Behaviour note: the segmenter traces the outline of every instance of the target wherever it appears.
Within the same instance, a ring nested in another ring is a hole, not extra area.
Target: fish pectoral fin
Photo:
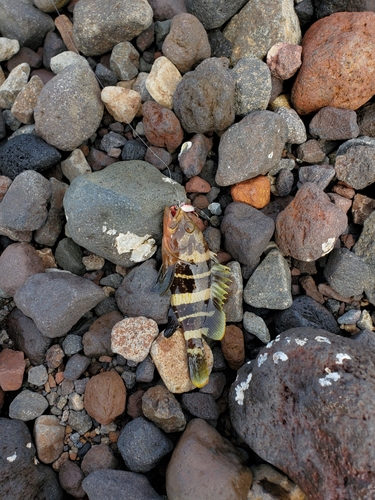
[[[231,272],[228,267],[218,263],[217,261],[213,260],[214,264],[211,268],[211,298],[215,306],[220,310],[221,310],[226,299],[229,287],[229,283],[231,280],[230,276]]]
[[[207,312],[208,313],[202,326],[203,334],[208,338],[215,340],[221,340],[225,333],[225,329],[226,323],[224,310],[218,309],[212,299],[209,300]]]
[[[190,378],[194,386],[200,388],[204,386],[208,383],[209,379],[209,372],[205,355],[202,339],[189,339],[187,342],[187,351],[189,372]]]
[[[162,266],[159,271],[157,279],[157,281],[150,291],[154,292],[158,292],[161,295],[165,294],[169,289],[171,285],[174,278],[175,270],[175,266],[169,266],[165,272],[164,271],[163,266]]]
[[[168,338],[172,336],[175,331],[180,327],[179,322],[172,308],[170,308],[168,312],[168,321],[166,329],[164,331],[164,337]]]

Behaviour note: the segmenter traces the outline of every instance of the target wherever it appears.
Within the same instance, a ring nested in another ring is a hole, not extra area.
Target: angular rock
[[[305,34],[302,42],[303,50],[303,62],[293,86],[291,96],[294,108],[300,114],[308,114],[329,105],[338,108],[355,110],[368,101],[373,95],[375,63],[372,56],[375,44],[372,34],[375,28],[375,13],[339,12],[319,20],[312,25]],[[352,57],[359,49],[361,53],[361,59]]]
[[[359,136],[366,136],[375,137],[375,103],[370,102],[361,108],[357,113],[357,123],[359,127]]]
[[[73,35],[74,41],[77,47],[85,56],[100,55],[111,50],[116,44],[125,41],[131,40],[150,26],[152,22],[152,10],[147,1],[127,0],[118,5],[116,9],[108,9],[108,5],[103,4],[100,0],[83,0],[74,10],[74,22]]]
[[[243,318],[243,325],[245,330],[255,336],[259,338],[262,342],[266,344],[271,340],[269,331],[265,322],[261,317],[251,312],[245,311]]]
[[[287,129],[285,121],[275,113],[267,110],[249,112],[240,122],[231,126],[221,137],[219,147],[219,162],[215,180],[219,186],[226,186],[267,173],[279,162],[287,137]],[[267,136],[267,141],[262,140]]]
[[[163,107],[159,104],[153,101],[146,101],[142,107],[144,132],[148,141],[155,146],[165,148],[171,152],[175,150],[183,141],[183,131],[180,123],[174,112],[172,110]]]
[[[121,432],[118,442],[118,447],[126,466],[133,472],[146,472],[154,468],[162,458],[170,452],[173,448],[173,444],[155,424],[142,417],[139,417],[125,425]]]
[[[155,101],[162,106],[171,109],[173,108],[173,96],[177,86],[181,79],[182,78],[180,73],[176,66],[165,56],[158,57],[153,64],[150,72],[147,77],[145,84],[147,90]]]
[[[235,82],[233,77],[228,68],[228,62],[224,59],[214,58],[210,58],[203,61],[195,70],[184,75],[182,79],[178,85],[174,94],[174,109],[176,114],[179,119],[184,130],[189,133],[204,133],[212,131],[223,131],[234,122],[235,115],[234,104]]]
[[[186,0],[187,11],[196,16],[207,30],[211,30],[214,28],[218,28],[224,24],[229,19],[246,3],[246,0],[236,0],[229,2],[222,0],[211,0],[203,2],[196,0]]]
[[[104,103],[107,110],[114,118],[117,121],[130,124],[140,109],[141,105],[141,98],[139,93],[129,89],[113,86],[106,86],[101,93],[101,98]]]
[[[26,63],[22,63],[15,67],[9,74],[5,81],[1,84],[0,89],[0,109],[11,109],[20,91],[24,88],[27,83],[29,77],[30,71],[30,66]]]
[[[161,385],[157,385],[148,389],[142,396],[142,411],[144,416],[153,422],[166,433],[183,431],[186,425],[186,419],[179,403],[173,394],[165,387]]]
[[[307,136],[306,129],[305,125],[295,110],[284,106],[280,106],[274,111],[279,115],[285,120],[287,127],[287,137],[286,142],[290,144],[301,144],[307,141]]]
[[[344,297],[349,297],[362,294],[369,282],[370,269],[364,260],[358,255],[345,248],[336,248],[330,254],[326,266],[324,269],[324,275],[327,280],[329,285],[337,292]]]
[[[41,79],[35,74],[30,80],[21,90],[17,96],[12,106],[11,111],[12,115],[16,118],[22,123],[27,124],[31,124],[34,122],[33,115],[35,106],[36,106],[38,97],[44,85]]]
[[[45,397],[38,393],[26,389],[19,393],[11,403],[9,407],[9,417],[15,419],[25,421],[29,421],[41,416],[48,407],[48,403]]]
[[[318,329],[324,329],[336,334],[340,331],[337,323],[333,315],[323,306],[307,295],[303,295],[296,298],[293,302],[292,306],[278,314],[275,319],[275,331],[279,334],[291,328],[304,327]]]
[[[229,397],[231,418],[234,428],[250,447],[265,460],[283,471],[300,487],[307,497],[322,500],[326,498],[364,498],[375,485],[372,450],[374,385],[372,375],[375,371],[372,349],[363,346],[360,341],[341,337],[322,330],[313,330],[309,328],[295,328],[285,332],[261,351],[254,363],[244,366],[231,389]],[[341,457],[340,461],[331,460],[338,452]],[[264,394],[268,395],[265,401]]]
[[[84,403],[87,413],[98,422],[103,425],[107,425],[114,421],[116,417],[122,414],[125,410],[126,396],[126,388],[119,374],[113,370],[113,371],[99,373],[90,379],[86,386]]]
[[[302,47],[298,45],[280,42],[273,45],[267,54],[267,64],[273,76],[282,80],[286,80],[292,77],[298,70],[302,63],[301,59]]]
[[[211,49],[205,29],[197,17],[188,13],[182,13],[173,17],[170,30],[162,46],[162,52],[177,68],[181,73],[185,73],[193,67],[211,56]]]
[[[87,161],[83,153],[80,149],[74,149],[67,159],[61,162],[61,169],[63,174],[70,182],[79,175],[83,175],[91,172],[91,169],[87,162]]]
[[[225,211],[221,226],[221,230],[224,236],[225,241],[224,245],[227,252],[235,259],[241,263],[255,268],[259,261],[261,255],[267,246],[274,232],[274,224],[273,220],[254,208],[244,203],[235,202],[228,205]]]
[[[44,386],[48,380],[48,375],[46,367],[43,365],[39,365],[32,367],[28,370],[27,375],[27,380],[29,384],[39,387]]]
[[[123,319],[123,315],[118,311],[112,311],[101,316],[92,324],[87,332],[83,335],[82,342],[85,355],[89,357],[99,357],[104,355],[111,356],[113,353],[111,349],[111,332],[114,325]]]
[[[233,63],[237,62],[240,58],[250,55],[263,59],[272,46],[281,41],[293,44],[299,44],[301,36],[301,32],[298,18],[294,10],[294,2],[291,0],[273,0],[266,3],[260,0],[246,3],[244,7],[233,17],[224,29],[224,35],[232,43],[232,59]]]
[[[352,208],[353,223],[363,225],[364,222],[369,215],[374,211],[375,207],[375,200],[359,193],[354,196]]]
[[[326,106],[319,110],[312,119],[309,124],[309,132],[314,137],[319,137],[320,139],[335,140],[344,140],[354,138],[359,135],[359,128],[357,124],[357,117],[356,112],[348,109],[340,109],[330,106]]]
[[[42,334],[51,338],[59,337],[67,333],[76,322],[87,312],[104,299],[104,293],[101,288],[88,280],[65,272],[51,272],[49,273],[41,273],[30,276],[22,287],[17,290],[14,299],[18,308],[27,316],[31,317]]]
[[[162,218],[165,206],[176,204],[179,198],[185,200],[185,191],[179,184],[162,175],[154,166],[142,161],[116,162],[100,172],[77,177],[73,181],[64,198],[64,206],[68,221],[68,232],[75,242],[94,253],[118,264],[130,267],[149,258],[156,250],[155,242],[160,243],[162,234]],[[82,227],[82,220],[88,221]]]
[[[145,359],[149,352],[153,341],[158,335],[159,331],[156,322],[152,319],[145,318],[146,317],[141,317],[130,318],[126,318],[115,324],[112,329],[111,336],[111,348],[113,353],[118,353],[126,359],[128,359],[138,363]]]
[[[375,170],[374,166],[375,158],[375,150],[374,146],[358,145],[354,144],[343,153],[340,151],[336,158],[335,167],[336,176],[339,180],[343,181],[355,189],[363,189],[375,182]],[[364,138],[360,138],[361,141]]]
[[[303,166],[298,169],[299,180],[299,184],[304,184],[308,182],[311,182],[317,185],[320,189],[324,190],[329,184],[335,175],[335,170],[332,166],[328,165],[311,165],[307,166]]]
[[[296,155],[298,159],[304,162],[312,164],[317,163],[323,162],[325,158],[325,154],[317,141],[313,139],[310,139],[297,147],[296,151]]]
[[[224,438],[212,427],[202,419],[192,419],[186,429],[175,448],[168,466],[166,476],[166,487],[168,498],[183,498],[187,500],[192,500],[198,498],[214,498],[218,500],[246,500],[252,479],[251,471],[243,464],[242,457],[238,451],[229,441]],[[201,472],[208,467],[210,471],[210,480]]]
[[[24,355],[22,351],[16,351],[6,348],[1,351],[0,356],[0,387],[4,392],[18,390],[22,385],[23,377],[25,369]]]
[[[60,423],[58,417],[51,415],[42,415],[37,418],[34,425],[34,436],[38,459],[42,462],[46,464],[52,463],[60,456],[63,451],[65,432],[65,428]]]
[[[286,255],[290,255],[296,259],[309,262],[317,259],[331,251],[337,239],[344,231],[347,225],[347,218],[343,211],[332,204],[328,196],[315,183],[305,183],[297,193],[293,201],[277,216],[276,225],[276,242],[282,252]]]
[[[110,68],[115,74],[118,80],[123,80],[127,81],[137,76],[139,67],[139,53],[131,43],[127,41],[118,43],[114,46],[111,53],[110,62]]]
[[[57,263],[61,268],[74,274],[81,275],[85,274],[85,267],[82,262],[83,254],[82,249],[70,238],[63,238],[58,242],[55,253],[55,258]]]
[[[1,62],[6,61],[8,60],[18,52],[20,48],[20,44],[19,44],[18,40],[16,40],[4,37],[1,37],[0,42],[0,60]]]
[[[85,410],[80,411],[76,411],[70,410],[68,420],[68,424],[72,429],[76,431],[81,435],[85,434],[92,426],[92,421],[91,417],[87,414]]]

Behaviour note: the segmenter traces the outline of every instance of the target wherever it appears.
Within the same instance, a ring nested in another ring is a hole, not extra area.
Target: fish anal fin
[[[221,340],[225,333],[225,328],[226,324],[225,315],[224,311],[216,306],[214,300],[210,299],[208,306],[208,313],[205,319],[203,326],[203,332],[206,337],[215,340]]]
[[[175,272],[175,266],[168,266],[165,272],[164,271],[163,267],[160,268],[158,275],[157,283],[152,287],[151,291],[156,292],[157,292],[161,295],[165,294],[169,289],[173,281]]]
[[[164,337],[168,338],[172,336],[175,331],[180,327],[179,322],[172,308],[170,308],[168,312],[168,322],[165,330],[164,331]]]
[[[189,339],[187,342],[187,350],[189,373],[191,381],[196,388],[201,388],[207,384],[209,380],[209,371],[205,355],[202,339]]]

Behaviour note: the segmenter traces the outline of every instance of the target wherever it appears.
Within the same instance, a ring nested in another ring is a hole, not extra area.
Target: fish
[[[207,384],[209,379],[209,369],[207,365],[202,336],[215,340],[220,340],[224,337],[226,321],[223,306],[227,297],[230,278],[230,268],[219,263],[214,253],[210,251],[208,245],[198,224],[198,216],[191,205],[184,204],[165,207],[163,221],[162,254],[162,265],[160,269],[158,280],[159,293],[163,294],[171,290],[171,305],[168,315],[168,324],[164,332],[165,337],[170,337],[179,327],[183,331],[186,344],[189,373],[193,385],[200,388]]]

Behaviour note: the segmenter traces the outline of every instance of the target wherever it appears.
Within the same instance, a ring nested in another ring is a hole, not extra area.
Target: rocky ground
[[[2,500],[79,498],[91,500],[263,499],[368,500],[375,498],[374,438],[375,364],[373,327],[375,298],[375,101],[375,4],[369,1],[271,0],[222,0],[78,0],[0,0],[0,496]],[[188,198],[198,210],[208,246],[233,272],[226,312],[227,331],[223,341],[204,344],[212,371],[208,385],[197,391],[188,378],[184,337],[179,330],[168,340],[163,335],[171,297],[154,292],[159,267],[163,209]]]

